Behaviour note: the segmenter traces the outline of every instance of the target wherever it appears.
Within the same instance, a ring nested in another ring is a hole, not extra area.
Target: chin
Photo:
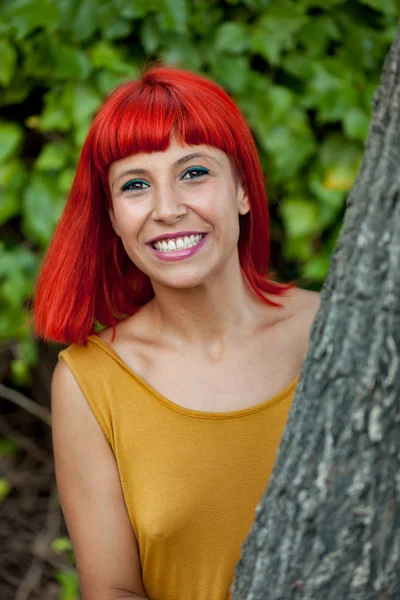
[[[165,287],[178,290],[191,289],[198,287],[202,285],[206,282],[207,277],[198,275],[185,275],[182,273],[181,275],[176,274],[167,278],[156,278],[152,279],[152,283]]]

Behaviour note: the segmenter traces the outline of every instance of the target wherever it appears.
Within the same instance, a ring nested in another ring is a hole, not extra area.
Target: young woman
[[[72,190],[49,249],[38,283],[35,305],[36,330],[41,337],[72,344],[61,353],[52,384],[53,435],[57,481],[62,506],[75,551],[84,600],[111,600],[146,597],[152,600],[228,600],[242,544],[254,520],[255,509],[267,485],[307,347],[310,326],[318,306],[318,294],[272,282],[268,277],[269,248],[268,217],[263,176],[251,133],[237,107],[218,85],[202,77],[179,69],[153,66],[139,80],[122,85],[107,98],[93,122],[84,145]]]

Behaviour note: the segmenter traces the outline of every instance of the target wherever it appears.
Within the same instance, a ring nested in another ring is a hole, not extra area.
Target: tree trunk
[[[321,307],[312,328],[310,346],[269,486],[257,508],[254,524],[243,546],[232,589],[234,600],[400,600],[400,200],[400,32],[385,62],[381,84],[375,95],[373,114],[363,162],[356,182],[350,194],[343,227],[329,274],[322,290]]]

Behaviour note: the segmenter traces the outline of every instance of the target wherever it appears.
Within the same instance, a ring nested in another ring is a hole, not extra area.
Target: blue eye
[[[183,172],[182,179],[191,180],[199,178],[205,175],[209,174],[209,170],[203,167],[197,166],[196,166],[188,168],[184,173]],[[189,177],[185,176],[189,175]]]
[[[140,179],[135,179],[127,182],[121,187],[121,191],[140,191],[147,188],[143,187],[138,187],[142,185],[149,187],[149,185],[144,180]]]

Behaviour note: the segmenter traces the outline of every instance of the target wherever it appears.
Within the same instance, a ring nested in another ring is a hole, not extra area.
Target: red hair
[[[34,307],[35,333],[45,339],[65,343],[84,342],[94,331],[96,320],[104,326],[115,326],[119,320],[133,313],[154,296],[149,278],[132,263],[112,228],[108,212],[110,201],[107,176],[110,164],[130,155],[167,150],[172,130],[178,142],[193,145],[205,144],[222,150],[233,160],[249,198],[250,212],[240,218],[240,233],[238,247],[241,268],[250,286],[259,297],[271,305],[280,305],[264,298],[263,292],[279,296],[291,286],[274,282],[267,278],[269,258],[269,222],[264,179],[255,144],[248,125],[235,104],[219,85],[201,76],[175,67],[151,66],[138,80],[122,84],[107,98],[94,119],[84,143],[69,197],[48,249],[36,287]]]

